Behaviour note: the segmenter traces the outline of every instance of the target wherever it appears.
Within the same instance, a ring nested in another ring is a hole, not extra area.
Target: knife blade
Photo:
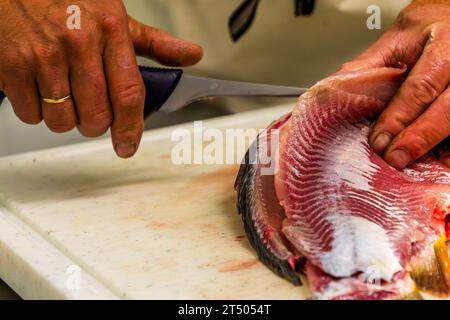
[[[239,97],[243,96],[278,97],[297,97],[304,93],[307,89],[303,88],[290,87],[243,82],[199,77],[185,75],[181,78],[176,88],[159,110],[162,112],[172,112],[180,109],[196,101],[218,97]]]
[[[260,96],[261,97],[295,97],[299,96],[305,92],[307,88],[290,87],[217,79],[199,77],[184,75],[182,69],[162,68],[147,67],[139,66],[146,90],[144,117],[148,116],[154,112],[162,112],[167,113],[176,111],[196,101],[218,97]],[[0,105],[5,96],[0,90]]]

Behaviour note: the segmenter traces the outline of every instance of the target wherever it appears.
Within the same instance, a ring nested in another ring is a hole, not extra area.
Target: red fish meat
[[[450,170],[438,161],[431,153],[403,171],[398,171],[389,165],[371,149],[367,142],[372,120],[381,112],[403,81],[405,67],[395,68],[379,68],[355,72],[339,73],[319,82],[301,97],[292,113],[273,123],[265,133],[259,136],[241,169],[236,184],[238,195],[238,209],[242,216],[249,239],[262,261],[273,270],[295,284],[301,284],[299,273],[305,273],[314,297],[326,299],[383,299],[420,297],[419,291],[427,291],[442,295],[450,293],[450,265],[446,248],[450,207]],[[269,154],[277,169],[273,174],[265,174],[265,164],[250,161],[249,157],[256,158]],[[279,139],[278,148],[273,150],[272,139]]]

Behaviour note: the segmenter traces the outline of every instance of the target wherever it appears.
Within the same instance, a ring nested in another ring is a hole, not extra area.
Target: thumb
[[[201,47],[192,43],[175,37],[163,31],[141,23],[129,16],[128,21],[131,38],[137,55],[148,57],[164,65],[173,66],[190,66],[199,62],[203,55],[203,51]]]

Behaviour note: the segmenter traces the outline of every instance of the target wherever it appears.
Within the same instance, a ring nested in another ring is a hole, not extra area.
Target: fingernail
[[[128,158],[134,155],[136,151],[136,144],[117,144],[115,148],[116,152],[117,153],[119,157],[126,158]]]
[[[411,157],[407,151],[401,150],[398,149],[393,151],[388,155],[387,156],[386,160],[394,167],[398,169],[402,169],[406,167],[411,161]]]
[[[382,153],[385,149],[390,143],[392,139],[391,140],[391,136],[385,133],[379,133],[373,141],[372,148],[378,153]]]

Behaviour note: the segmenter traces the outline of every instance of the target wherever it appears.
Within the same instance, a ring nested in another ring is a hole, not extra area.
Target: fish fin
[[[435,243],[429,255],[428,255],[422,259],[417,259],[412,265],[412,269],[411,276],[416,283],[419,290],[439,296],[446,296],[450,294],[450,258],[447,249],[446,238],[443,234]]]

